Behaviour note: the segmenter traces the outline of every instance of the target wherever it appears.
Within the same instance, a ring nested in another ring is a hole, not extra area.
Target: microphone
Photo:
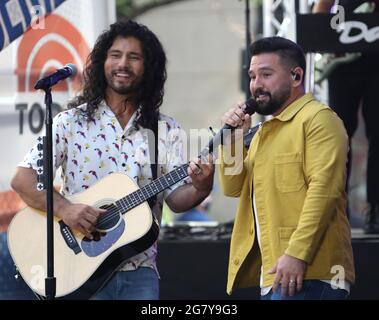
[[[69,77],[74,76],[77,74],[77,67],[73,64],[68,64],[63,67],[59,69],[55,72],[48,76],[41,79],[35,84],[34,89],[39,90],[37,89],[41,89],[45,90],[50,88],[56,84],[56,83]]]
[[[257,104],[255,100],[252,97],[245,102],[245,109],[243,110],[244,114],[253,115],[251,114],[255,113]],[[236,128],[228,124],[225,124],[221,130],[219,131],[221,132],[228,129],[231,130],[235,129]]]
[[[225,124],[213,138],[209,141],[208,145],[205,149],[204,151],[208,153],[212,153],[214,148],[218,146],[219,144],[223,144],[223,138],[225,138],[227,133],[230,133],[230,131],[235,129],[236,128],[228,124]],[[256,110],[257,103],[256,102],[252,97],[245,102],[245,109],[242,111],[246,114],[252,115]]]

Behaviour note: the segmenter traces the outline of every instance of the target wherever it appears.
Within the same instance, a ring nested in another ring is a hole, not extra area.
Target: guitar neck
[[[170,187],[188,176],[187,169],[189,165],[185,164],[166,174],[155,180],[149,184],[115,202],[116,206],[122,209],[122,212],[126,212],[144,202],[159,193]]]
[[[170,172],[153,181],[149,184],[137,190],[130,194],[115,202],[116,206],[124,213],[137,206],[159,193],[170,187],[180,181],[184,179],[188,176],[187,169],[189,165],[188,163],[182,165]],[[204,158],[212,152],[214,142],[215,142],[213,137],[207,146],[200,152],[199,158]],[[219,141],[216,142],[218,145]]]

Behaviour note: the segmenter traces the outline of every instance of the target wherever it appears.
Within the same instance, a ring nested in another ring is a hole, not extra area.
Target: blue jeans
[[[159,300],[159,280],[157,274],[153,269],[146,267],[141,267],[136,270],[130,271],[117,271],[112,277],[98,293],[91,298],[91,299],[95,300]]]
[[[301,291],[297,292],[292,296],[288,296],[284,297],[281,296],[281,290],[280,285],[275,293],[271,290],[267,295],[261,296],[261,300],[342,300],[346,299],[348,295],[348,291],[341,289],[333,289],[330,284],[322,281],[316,280],[305,280],[302,287]]]

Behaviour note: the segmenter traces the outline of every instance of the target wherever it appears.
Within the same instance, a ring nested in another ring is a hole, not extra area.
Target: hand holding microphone
[[[242,139],[243,135],[248,131],[251,126],[251,116],[255,111],[256,102],[252,98],[244,102],[239,103],[227,111],[224,115],[221,120],[222,121],[223,129],[221,130],[227,129],[231,129],[233,133],[227,138],[225,142],[226,144],[230,143],[231,139],[235,138],[236,139]],[[234,130],[232,129],[241,129],[243,130]]]

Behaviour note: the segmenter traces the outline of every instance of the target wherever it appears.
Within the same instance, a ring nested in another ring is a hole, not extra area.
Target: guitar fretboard
[[[144,202],[152,197],[187,177],[188,176],[187,169],[189,164],[185,164],[166,174],[155,180],[149,184],[139,189],[119,200],[115,202],[116,206],[120,208],[121,212],[126,212]]]

